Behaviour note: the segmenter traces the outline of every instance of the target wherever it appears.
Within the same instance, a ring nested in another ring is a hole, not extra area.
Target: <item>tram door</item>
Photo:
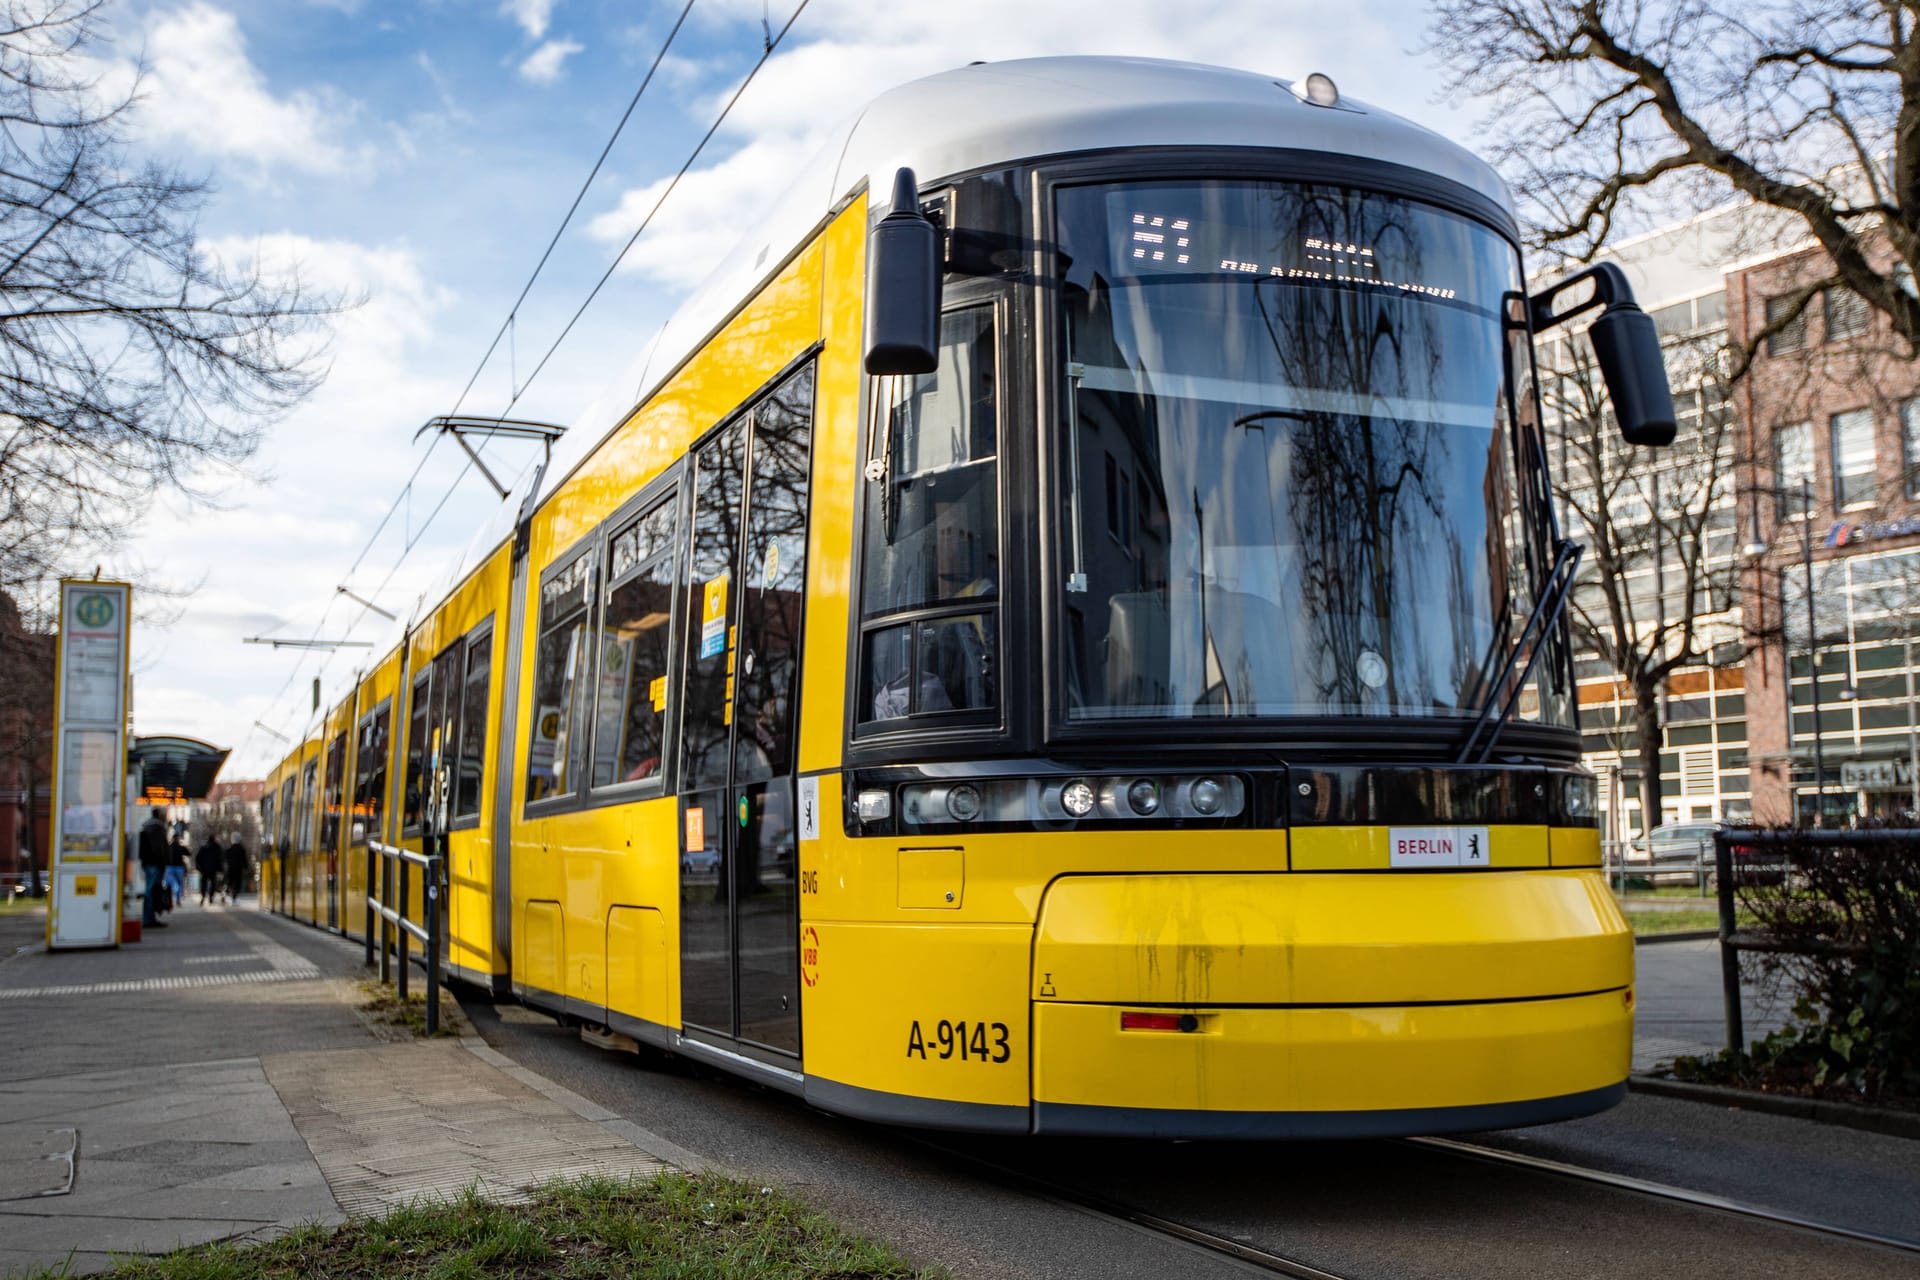
[[[795,762],[813,375],[810,366],[790,376],[764,400],[695,453],[692,537],[688,593],[682,609],[687,628],[681,750],[681,907],[682,1013],[684,1025],[749,1046],[795,1055],[799,1052],[798,923]]]

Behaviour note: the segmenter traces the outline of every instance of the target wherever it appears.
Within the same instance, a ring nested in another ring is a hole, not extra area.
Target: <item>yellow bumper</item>
[[[1122,1030],[1119,1006],[1040,1003],[1034,1010],[1034,1100],[1037,1131],[1096,1133],[1153,1132],[1224,1136],[1236,1133],[1341,1136],[1499,1127],[1592,1112],[1616,1102],[1629,1068],[1632,1039],[1630,992],[1616,991],[1554,1000],[1408,1007],[1193,1010],[1197,1030]]]

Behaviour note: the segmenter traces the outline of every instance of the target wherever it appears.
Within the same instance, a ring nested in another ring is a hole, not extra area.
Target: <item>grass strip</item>
[[[472,1189],[452,1201],[415,1203],[374,1218],[331,1228],[308,1226],[262,1245],[205,1245],[126,1261],[108,1274],[119,1280],[472,1280],[513,1277],[523,1280],[610,1280],[611,1276],[681,1280],[784,1278],[823,1280],[945,1276],[944,1271],[915,1269],[884,1245],[852,1235],[783,1193],[714,1175],[665,1174],[646,1180],[589,1179],[548,1184],[523,1205],[495,1205]],[[22,1280],[50,1280],[65,1273],[58,1268],[28,1272]]]
[[[1645,936],[1719,928],[1718,909],[1706,908],[1695,910],[1679,909],[1635,910],[1629,905],[1623,904],[1625,916],[1636,935]],[[1752,914],[1742,911],[1736,911],[1736,923],[1738,927],[1750,927],[1755,923]]]

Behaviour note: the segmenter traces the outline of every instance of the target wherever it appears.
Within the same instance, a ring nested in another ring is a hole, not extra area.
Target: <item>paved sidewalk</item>
[[[1711,1056],[1725,1047],[1725,1020],[1719,944],[1714,938],[1693,940],[1641,942],[1636,948],[1636,1008],[1633,1071],[1646,1072],[1678,1055]],[[1791,996],[1747,980],[1742,985],[1743,1027],[1749,1042],[1789,1022]]]
[[[20,954],[0,961],[0,1277],[42,1264],[88,1272],[111,1265],[115,1253],[155,1253],[184,1244],[266,1238],[304,1222],[331,1222],[423,1195],[449,1195],[476,1181],[490,1194],[506,1198],[555,1175],[644,1174],[694,1158],[513,1063],[474,1038],[392,1042],[395,1031],[364,1014],[359,947],[251,909],[183,906],[168,918],[171,927],[118,950]]]

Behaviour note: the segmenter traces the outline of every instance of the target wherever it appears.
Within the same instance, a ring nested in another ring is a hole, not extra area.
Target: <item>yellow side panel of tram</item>
[[[867,199],[862,195],[822,232],[818,245],[822,253],[821,339],[813,430],[813,480],[810,487],[809,538],[797,752],[799,773],[839,767],[845,731],[846,661],[856,504],[865,486],[853,475],[860,453],[861,332],[864,302]]]
[[[678,946],[679,845],[677,796],[581,809],[515,823],[511,863],[516,936],[512,972],[536,1003],[563,997],[570,1012],[587,1017],[604,1010],[671,1026],[680,1025]],[[754,394],[819,340],[824,237],[815,239],[599,448],[538,512],[532,522],[526,609],[513,790],[516,816],[524,806],[526,754],[537,645],[538,584],[541,574],[676,460],[703,433],[735,414]],[[845,461],[815,446],[818,473],[841,478],[818,487],[844,484]],[[845,641],[843,613],[840,631],[822,649],[828,664],[839,664]],[[833,710],[837,743],[840,712]]]
[[[447,886],[448,963],[481,978],[508,973],[507,955],[496,934],[493,907],[495,785],[499,756],[496,738],[506,695],[506,615],[511,573],[510,545],[503,545],[473,571],[412,635],[409,658],[408,697],[414,680],[446,649],[491,617],[494,623],[489,654],[487,708],[481,722],[485,733],[477,818],[456,819],[448,833],[445,878]],[[396,713],[394,768],[405,771],[410,707]],[[413,872],[409,912],[417,917],[422,899],[417,872]],[[420,850],[418,832],[404,841],[404,848]]]

